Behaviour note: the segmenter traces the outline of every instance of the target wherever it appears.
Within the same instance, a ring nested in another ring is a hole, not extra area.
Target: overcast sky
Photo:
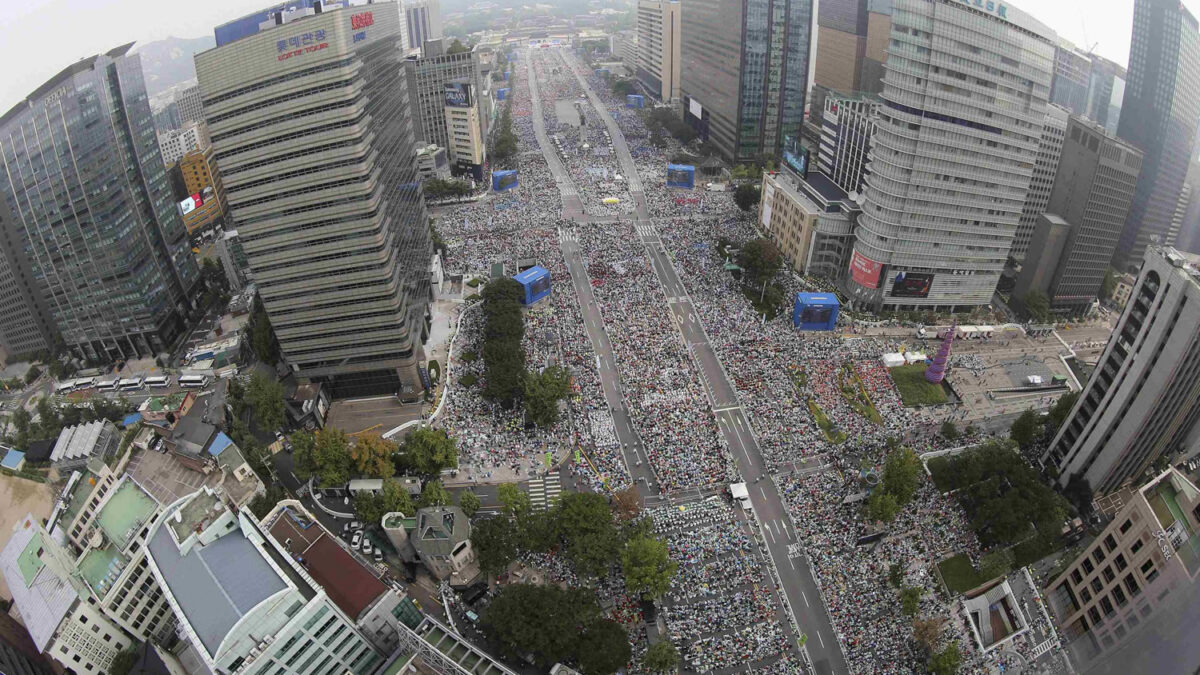
[[[170,36],[193,37],[212,34],[212,28],[219,23],[247,14],[270,4],[270,0],[1,0],[0,5],[0,23],[4,27],[0,44],[0,63],[6,64],[0,89],[0,111],[4,111],[71,62],[130,41],[152,41]],[[1133,0],[1016,0],[1013,4],[1030,13],[1057,31],[1060,35],[1085,48],[1095,42],[1098,54],[1124,65],[1128,58]],[[1200,0],[1189,0],[1185,4],[1195,7]]]

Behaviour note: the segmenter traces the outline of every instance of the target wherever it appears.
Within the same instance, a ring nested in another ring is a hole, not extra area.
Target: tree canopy
[[[1033,289],[1028,292],[1022,300],[1026,311],[1030,318],[1039,322],[1047,322],[1050,318],[1050,308],[1049,299],[1045,292],[1038,289]]]
[[[1038,414],[1031,410],[1026,410],[1014,420],[1010,428],[1010,436],[1022,450],[1030,449],[1038,437],[1041,425],[1041,421]]]
[[[427,427],[420,427],[409,433],[400,449],[399,460],[405,470],[423,476],[431,477],[439,475],[442,470],[458,467],[457,444],[444,430]]]
[[[419,497],[418,504],[418,508],[423,508],[435,506],[446,506],[452,503],[451,496],[440,481],[436,480],[431,480],[426,482]]]
[[[375,478],[388,478],[395,474],[395,466],[393,456],[397,451],[399,446],[395,442],[385,439],[378,435],[365,435],[359,437],[350,449],[351,456],[360,475]]]
[[[679,653],[670,639],[663,637],[648,647],[642,665],[652,673],[665,673],[674,672],[679,666]]]
[[[953,642],[940,652],[936,653],[931,657],[929,665],[931,672],[935,675],[954,675],[957,671],[961,664],[961,656],[957,642]]]
[[[881,484],[884,491],[895,497],[897,504],[902,506],[911,501],[920,485],[922,470],[921,460],[911,448],[901,448],[888,454],[883,471]]]
[[[519,552],[519,543],[520,535],[516,524],[513,520],[503,517],[495,517],[481,520],[473,525],[471,536],[472,547],[475,551],[480,569],[487,574],[499,574],[516,559]]]
[[[524,325],[520,302],[524,294],[522,286],[512,278],[501,278],[487,283],[482,292],[485,320],[483,352],[486,384],[483,395],[506,408],[511,408],[524,394],[525,352],[521,342],[524,332]]]
[[[410,494],[400,482],[391,478],[384,478],[380,493],[364,493],[357,496],[354,501],[356,517],[361,521],[370,524],[379,524],[385,514],[393,512],[400,512],[412,517],[416,510]]]
[[[758,185],[751,183],[744,183],[736,188],[734,195],[734,200],[737,206],[743,211],[749,211],[759,204],[761,197],[761,193]]]
[[[345,433],[335,428],[328,428],[315,433],[297,431],[291,435],[293,450],[294,469],[298,477],[306,479],[311,476],[317,477],[319,486],[339,486],[348,482],[353,474],[354,461],[350,454],[348,440]]]
[[[671,580],[677,568],[677,564],[671,560],[665,542],[649,537],[635,537],[628,541],[621,555],[622,565],[628,590],[646,600],[651,600],[664,596],[669,589]]]
[[[559,401],[566,398],[570,393],[570,375],[562,366],[553,365],[546,368],[540,373],[528,373],[524,381],[524,408],[529,421],[539,427],[553,427],[559,419]]]
[[[477,495],[469,489],[465,489],[458,494],[457,499],[458,505],[469,518],[474,516],[481,507],[481,502]]]
[[[249,406],[260,429],[269,430],[279,429],[284,425],[285,417],[284,390],[282,384],[275,379],[260,372],[255,372],[251,377],[245,393],[245,402]]]
[[[505,513],[511,516],[519,516],[529,511],[531,507],[529,495],[520,489],[516,483],[505,483],[498,486],[497,490],[498,494],[498,498],[504,509]]]

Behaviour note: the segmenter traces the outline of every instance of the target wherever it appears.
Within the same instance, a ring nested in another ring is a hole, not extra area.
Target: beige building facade
[[[677,0],[639,0],[637,10],[637,47],[636,74],[639,81],[657,98],[664,102],[680,100],[681,3]]]

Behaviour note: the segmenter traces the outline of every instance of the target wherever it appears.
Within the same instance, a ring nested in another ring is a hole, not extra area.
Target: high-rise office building
[[[413,395],[422,389],[416,365],[422,360],[431,295],[428,267],[431,255],[427,215],[412,160],[414,144],[400,42],[400,12],[396,2],[275,14],[252,34],[243,18],[238,32],[219,26],[217,34],[244,34],[196,56],[197,73],[233,229],[237,229],[284,357],[300,376],[328,384],[335,397],[392,392]],[[297,100],[299,91],[312,93]]]
[[[403,0],[403,23],[406,27],[407,47],[411,50],[423,49],[426,41],[442,39],[443,35],[440,7],[440,0]]]
[[[860,66],[859,89],[864,92],[878,94],[883,90],[884,65],[887,59],[887,51],[890,41],[891,28],[892,0],[867,0],[867,29],[864,55]]]
[[[485,150],[482,143],[476,143],[474,149],[456,153],[448,121],[452,117],[473,119],[459,119],[457,123],[467,125],[467,129],[459,129],[457,136],[459,143],[468,140],[462,136],[468,134],[475,139],[486,139],[488,116],[482,111],[490,94],[490,81],[481,74],[479,53],[472,51],[448,54],[444,38],[427,42],[424,56],[410,56],[404,63],[404,72],[408,86],[409,101],[417,145],[433,144],[446,148],[457,169],[474,173],[477,180],[482,180],[482,163],[471,160],[483,156]]]
[[[1113,262],[1123,270],[1137,264],[1146,246],[1156,238],[1161,245],[1173,245],[1177,232],[1171,230],[1171,222],[1193,153],[1200,110],[1200,28],[1195,17],[1180,3],[1169,0],[1135,0],[1133,30],[1128,72],[1117,135],[1144,151],[1143,167],[1134,200]]]
[[[206,149],[209,145],[209,137],[207,127],[203,122],[189,122],[181,129],[168,131],[158,134],[158,143],[163,161],[166,166],[172,166],[185,155],[191,152]]]
[[[190,292],[200,277],[160,156],[138,54],[129,55],[130,44],[75,62],[41,86],[0,118],[0,150],[5,164],[0,171],[0,191],[19,223],[20,254],[28,259],[32,275],[66,345],[81,356],[103,362],[122,357],[165,352],[184,328]]]
[[[610,52],[628,69],[632,72],[636,72],[638,57],[638,39],[637,32],[632,30],[615,32],[610,38]]]
[[[807,0],[688,0],[682,14],[681,83],[684,119],[729,160],[744,161],[766,156],[779,156],[788,138],[799,140],[803,127],[808,77],[812,3]]]
[[[868,26],[868,0],[829,0],[818,4],[814,86],[834,91],[855,92],[861,88],[860,80],[863,60],[865,56]]]
[[[247,512],[230,509],[216,493],[205,489],[169,504],[146,538],[151,569],[179,622],[178,632],[190,642],[209,671],[217,673],[304,675],[331,672],[365,675],[373,672],[382,657],[347,612],[345,603],[336,602],[309,570],[294,558],[290,550]]]
[[[1006,261],[1025,201],[1045,120],[1056,36],[1050,29],[1016,8],[999,1],[983,8],[928,0],[895,0],[891,18],[891,37],[878,122],[873,137],[861,215],[856,226],[857,240],[845,287],[853,304],[873,308],[961,308],[989,304]]]
[[[1103,127],[1111,134],[1117,133],[1122,102],[1124,95],[1126,72],[1125,68],[1093,53],[1092,58],[1087,110],[1085,115]]]
[[[1055,105],[1049,105],[1044,119],[1033,172],[1029,185],[1029,191],[1014,236],[1010,256],[1019,261],[1024,260],[1038,217],[1045,213],[1054,186],[1055,176],[1058,168],[1068,121],[1070,114],[1065,108]]]
[[[178,129],[182,124],[178,107],[173,101],[165,106],[153,112],[153,118],[155,127],[158,133],[163,133],[169,130]]]
[[[19,356],[50,349],[54,346],[54,332],[53,321],[41,296],[37,283],[33,278],[29,260],[22,254],[23,248],[20,237],[20,225],[14,220],[6,202],[0,199],[0,316],[5,317],[0,323],[0,348],[10,356]]]
[[[666,102],[678,100],[680,95],[681,37],[681,2],[677,0],[639,0],[637,7],[637,67],[635,71],[637,78],[650,93],[660,100]]]
[[[1195,385],[1200,378],[1200,271],[1195,266],[1197,260],[1168,247],[1151,246],[1146,250],[1137,282],[1095,369],[1071,411],[1041,459],[1043,465],[1052,465],[1064,487],[1075,477],[1086,479],[1096,494],[1107,494],[1141,475],[1160,457],[1194,445],[1200,411],[1200,389]]]
[[[1080,116],[1072,115],[1047,210],[1070,223],[1070,236],[1062,255],[1053,266],[1053,277],[1048,287],[1042,289],[1050,299],[1051,310],[1056,313],[1076,316],[1085,314],[1097,298],[1131,204],[1143,158],[1141,151],[1111,135],[1098,125]]]
[[[1200,490],[1180,471],[1170,468],[1139,488],[1130,491],[1103,531],[1047,586],[1047,603],[1076,668],[1083,672],[1134,672],[1147,667],[1147,650],[1135,648],[1139,633],[1155,633],[1149,626],[1157,611],[1177,616],[1171,609],[1181,603],[1194,603],[1194,582],[1200,571],[1198,532],[1200,528]],[[1153,672],[1172,672],[1151,658]],[[1103,669],[1099,660],[1116,656],[1117,661],[1105,661]],[[1160,644],[1161,635],[1151,640]]]
[[[205,120],[200,88],[197,84],[181,91],[174,97],[174,102],[177,106],[182,126],[191,123],[203,123]]]
[[[861,193],[870,146],[870,140],[876,124],[881,100],[876,96],[865,94],[844,94],[829,91],[824,100],[824,109],[821,121],[821,136],[817,164],[818,169],[842,190],[848,193]]]
[[[1065,39],[1060,39],[1055,49],[1054,70],[1051,87],[1050,102],[1065,108],[1074,114],[1084,114],[1088,113],[1089,92],[1091,81],[1092,56],[1084,52]]]

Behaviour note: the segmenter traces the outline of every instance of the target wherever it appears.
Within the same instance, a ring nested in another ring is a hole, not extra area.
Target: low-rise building
[[[98,420],[93,422],[65,428],[61,432],[50,457],[52,465],[63,475],[86,466],[90,457],[109,457],[115,453],[120,443],[120,435],[115,425],[108,420]]]
[[[451,176],[450,169],[449,156],[446,149],[433,144],[429,144],[417,149],[415,155],[418,176],[422,181],[434,178],[446,180]]]
[[[764,174],[759,209],[759,229],[775,242],[793,270],[801,274],[810,274],[836,280],[846,270],[852,245],[852,231],[858,208],[848,197],[846,193],[824,174],[812,170],[806,177],[786,168],[781,172]]]
[[[1128,272],[1117,277],[1112,297],[1112,301],[1113,305],[1119,308],[1123,308],[1128,301],[1132,291],[1136,283],[1136,277]]]
[[[470,543],[471,525],[470,520],[461,509],[455,506],[440,506],[420,509],[416,512],[415,525],[408,538],[420,561],[438,580],[447,580],[455,587],[469,585],[479,574],[479,569],[475,562],[475,554]]]
[[[187,197],[179,204],[185,226],[190,236],[207,231],[225,223],[226,209],[226,197],[211,144],[200,148],[192,149],[181,156],[178,163],[178,169]]]

